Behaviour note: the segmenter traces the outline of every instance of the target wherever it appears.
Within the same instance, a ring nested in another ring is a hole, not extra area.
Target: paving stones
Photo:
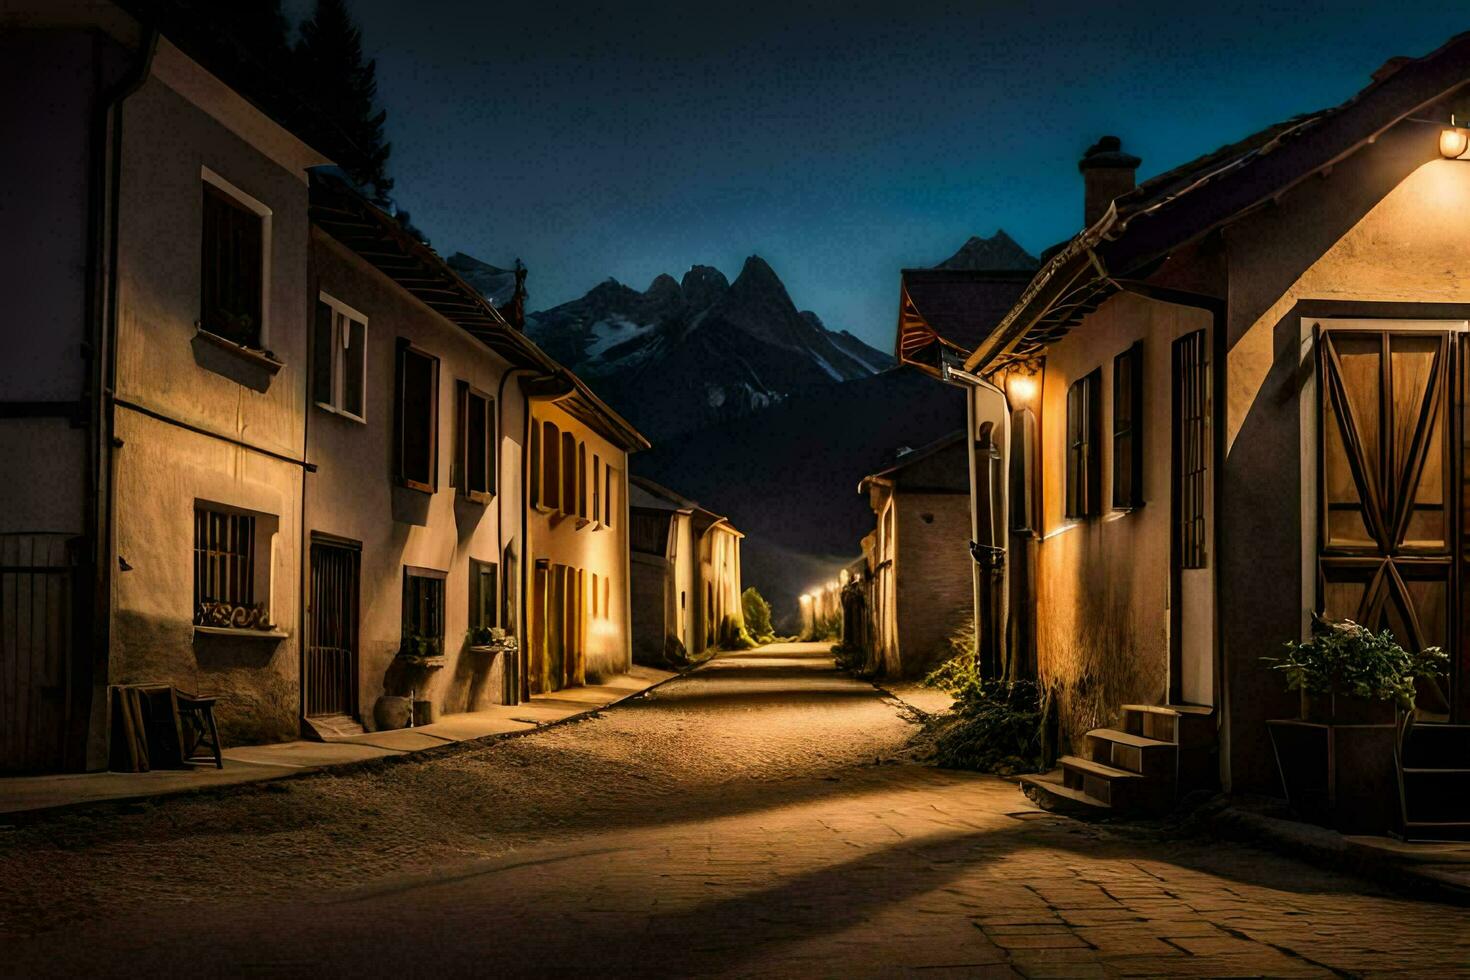
[[[1470,964],[1470,913],[1385,895],[1360,882],[1230,843],[1157,840],[1041,814],[1006,780],[870,760],[898,756],[913,728],[868,686],[832,673],[824,650],[795,647],[731,657],[661,688],[657,698],[609,710],[602,719],[527,736],[499,748],[377,774],[372,782],[302,780],[284,797],[253,795],[196,805],[181,800],[109,823],[21,829],[0,839],[0,936],[8,971],[25,974],[172,972],[182,947],[199,973],[385,974],[1031,977],[1453,975]]]

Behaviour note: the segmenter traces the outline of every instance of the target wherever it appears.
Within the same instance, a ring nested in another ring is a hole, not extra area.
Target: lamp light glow
[[[1007,393],[1012,401],[1021,402],[1029,402],[1036,394],[1037,385],[1034,375],[1015,373],[1011,373],[1007,378],[1006,387]]]
[[[1464,155],[1467,149],[1470,149],[1470,130],[1455,128],[1447,128],[1441,132],[1439,140],[1439,150],[1442,156],[1447,159],[1456,159]]]
[[[1452,113],[1449,128],[1442,130],[1439,139],[1439,150],[1442,156],[1447,159],[1457,159],[1462,157],[1470,147],[1470,130],[1465,129],[1457,126],[1455,118]]]

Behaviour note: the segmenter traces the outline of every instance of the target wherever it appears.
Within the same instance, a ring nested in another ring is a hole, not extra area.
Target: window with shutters
[[[1176,439],[1174,464],[1178,560],[1182,568],[1207,568],[1206,537],[1207,480],[1210,454],[1208,357],[1205,331],[1200,329],[1174,342],[1173,353],[1174,408]]]
[[[541,425],[540,454],[540,495],[537,508],[545,513],[559,510],[561,473],[560,461],[561,445],[561,431],[553,422],[547,421]]]
[[[579,519],[579,527],[590,523],[589,510],[588,463],[586,447],[585,443],[579,443],[577,449],[577,515]]]
[[[414,347],[404,339],[399,338],[397,354],[397,369],[396,470],[399,482],[412,489],[432,493],[437,490],[438,444],[438,395],[439,359]]]
[[[270,210],[206,168],[202,173],[201,298],[199,328],[245,348],[261,349],[265,343],[265,307]]]
[[[1069,519],[1083,519],[1100,514],[1100,390],[1101,372],[1099,368],[1069,387],[1067,396],[1066,439],[1065,516]]]
[[[480,630],[498,626],[498,597],[497,568],[496,563],[470,559],[469,610],[468,623],[471,630]]]
[[[495,491],[495,425],[494,398],[460,380],[457,385],[456,485],[461,495],[478,502],[486,502]]]
[[[592,503],[591,518],[595,525],[600,528],[602,520],[602,510],[601,506],[602,492],[602,467],[600,455],[594,453],[593,460],[591,483]]]
[[[615,480],[613,467],[609,464],[605,464],[603,468],[603,502],[604,516],[603,523],[605,527],[611,528],[614,523],[614,518],[616,511],[614,496],[614,490]]]
[[[367,317],[323,292],[319,294],[314,321],[312,374],[313,399],[319,408],[365,423],[366,345]]]
[[[1143,506],[1143,426],[1142,343],[1138,342],[1115,358],[1113,380],[1112,505],[1115,509],[1130,510]]]
[[[402,623],[402,650],[411,654],[438,655],[443,651],[444,619],[445,573],[437,570],[405,566]]]
[[[574,516],[578,509],[578,489],[577,442],[575,436],[570,432],[563,432],[561,436],[561,476],[562,480],[561,501],[561,512],[567,516]]]

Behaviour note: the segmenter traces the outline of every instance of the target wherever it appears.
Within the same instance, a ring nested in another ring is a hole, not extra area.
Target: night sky
[[[733,278],[748,253],[763,255],[785,280],[797,304],[887,350],[891,347],[899,267],[937,263],[971,236],[1003,227],[1034,253],[1078,230],[1081,208],[1077,157],[1099,134],[1116,133],[1143,160],[1142,179],[1283,118],[1344,100],[1389,56],[1425,54],[1470,25],[1465,3],[1319,4],[1161,4],[799,3],[453,3],[446,0],[353,0],[389,116],[395,195],[443,255],[459,249],[500,265],[520,255],[530,268],[531,310],[573,299],[609,275],[642,290],[661,271],[679,276],[693,263],[715,264]],[[287,10],[298,20],[310,0],[290,0]]]

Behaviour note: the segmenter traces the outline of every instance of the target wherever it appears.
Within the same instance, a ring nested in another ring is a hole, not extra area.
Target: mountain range
[[[679,280],[661,273],[642,292],[609,278],[580,298],[527,316],[526,333],[550,355],[571,369],[655,443],[779,403],[795,394],[869,376],[893,365],[893,359],[845,331],[830,331],[814,312],[798,310],[776,272],[760,256],[750,256],[732,283],[714,267],[694,264]]]
[[[747,535],[742,546],[743,584],[756,586],[771,602],[784,629],[794,629],[797,594],[830,579],[860,552],[861,537],[873,528],[873,514],[857,488],[862,477],[892,463],[902,449],[920,447],[965,426],[964,393],[904,366],[846,332],[827,329],[816,314],[798,310],[775,272],[759,256],[750,257],[733,283],[711,266],[695,265],[679,280],[661,274],[642,292],[610,279],[570,302],[527,316],[527,331],[547,352],[574,370],[653,441],[653,448],[632,457],[631,468],[725,515]],[[1039,262],[1002,230],[988,238],[972,237],[935,269],[1033,270]],[[449,262],[472,285],[493,299],[514,286],[514,274],[456,252]]]

